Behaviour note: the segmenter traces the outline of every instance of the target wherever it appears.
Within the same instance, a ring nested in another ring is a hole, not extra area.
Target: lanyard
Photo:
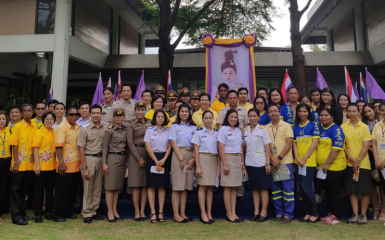
[[[5,147],[6,133],[5,131],[4,133],[4,137],[1,137],[0,135],[0,138],[3,144],[3,150]]]
[[[278,132],[279,125],[277,126],[277,130],[274,134],[274,127],[272,124],[272,132],[274,140],[274,145],[275,147],[276,140],[276,136]]]
[[[43,123],[41,121],[40,127],[39,125],[37,121],[36,120],[36,125],[38,129],[38,130],[42,127]]]
[[[383,125],[382,127],[382,142],[384,142],[385,131],[384,130]]]

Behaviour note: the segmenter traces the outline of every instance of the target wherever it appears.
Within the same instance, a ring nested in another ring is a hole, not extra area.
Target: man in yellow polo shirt
[[[34,109],[36,116],[35,118],[31,119],[31,122],[33,126],[36,130],[38,130],[43,126],[42,119],[43,114],[46,112],[46,107],[44,103],[43,102],[39,102],[38,104],[37,102],[35,109]]]
[[[249,93],[247,88],[243,87],[242,87],[238,89],[238,106],[239,106],[245,109],[247,113],[250,109],[254,108],[253,104],[247,102],[248,97],[248,93]]]
[[[28,225],[27,220],[33,220],[33,217],[27,217],[24,209],[24,205],[29,183],[33,181],[33,168],[34,166],[32,150],[32,142],[35,130],[31,123],[31,119],[33,112],[33,106],[29,104],[23,104],[21,108],[23,119],[20,123],[14,125],[9,144],[13,149],[13,154],[11,168],[13,172],[11,190],[11,212],[12,222],[17,225]]]
[[[229,90],[229,86],[225,83],[223,83],[218,85],[217,94],[219,94],[219,98],[215,98],[215,99],[211,105],[211,109],[215,111],[219,114],[222,109],[227,106],[228,106],[227,97],[227,93]]]
[[[271,163],[275,169],[279,168],[281,164],[286,166],[290,175],[290,179],[279,181],[274,181],[272,187],[273,203],[276,210],[276,221],[284,223],[290,223],[295,215],[293,215],[294,209],[294,179],[292,146],[294,137],[292,127],[287,123],[281,120],[280,119],[280,110],[278,106],[274,104],[270,104],[268,107],[268,114],[272,121],[266,126],[267,130],[271,139]]]
[[[215,111],[210,108],[211,96],[207,93],[203,93],[199,95],[200,109],[193,114],[192,119],[197,126],[198,129],[203,127],[204,126],[202,116],[205,111],[210,110],[213,114],[214,119],[213,120],[212,127],[215,129],[217,129],[216,120],[217,122],[218,115]]]
[[[76,107],[69,107],[67,110],[66,120],[58,127],[55,133],[56,161],[57,174],[56,175],[55,200],[55,207],[53,217],[56,222],[65,222],[65,218],[74,219],[78,218],[72,212],[80,182],[80,157],[77,145],[77,141],[79,133],[79,126],[76,122],[80,116]]]

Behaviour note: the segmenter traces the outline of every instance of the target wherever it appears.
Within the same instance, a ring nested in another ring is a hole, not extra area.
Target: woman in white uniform
[[[216,177],[216,173],[219,167],[218,164],[218,154],[217,143],[218,133],[212,126],[214,118],[213,113],[209,110],[205,110],[202,115],[202,120],[204,124],[203,128],[198,129],[194,134],[192,141],[194,145],[194,151],[196,167],[197,183],[199,184],[198,197],[199,204],[201,212],[201,216],[200,221],[206,224],[210,224],[214,222],[211,214],[213,195],[213,188],[215,184]]]
[[[248,126],[244,133],[245,159],[245,163],[249,179],[250,188],[253,190],[254,211],[254,215],[248,220],[253,221],[262,222],[267,219],[267,210],[269,198],[268,189],[272,187],[272,181],[270,161],[270,146],[271,140],[269,134],[264,126],[258,124],[259,120],[259,111],[254,108],[249,110],[248,115],[251,126]],[[262,201],[262,208],[260,212],[259,207]]]
[[[244,155],[242,145],[242,134],[239,128],[238,114],[236,110],[232,109],[229,109],[226,114],[223,124],[218,133],[218,149],[221,161],[221,184],[224,188],[224,192],[223,197],[226,210],[226,220],[232,223],[237,223],[244,222],[235,214],[236,205],[237,187],[242,186],[242,175],[246,170],[244,164]]]

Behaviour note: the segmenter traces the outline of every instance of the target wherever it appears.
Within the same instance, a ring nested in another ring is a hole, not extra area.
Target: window
[[[36,33],[39,34],[52,34],[54,33],[55,13],[55,1],[53,0],[38,0],[37,3],[37,18]]]

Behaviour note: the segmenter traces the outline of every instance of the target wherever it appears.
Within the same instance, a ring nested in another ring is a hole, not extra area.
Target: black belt
[[[0,158],[0,160],[11,160],[12,158],[13,157],[9,157],[5,158]]]
[[[135,144],[136,147],[145,147],[145,144]]]
[[[109,152],[109,154],[117,155],[124,156],[126,155],[126,152]]]
[[[85,154],[85,156],[94,157],[102,157],[102,153],[97,153],[99,154]]]

